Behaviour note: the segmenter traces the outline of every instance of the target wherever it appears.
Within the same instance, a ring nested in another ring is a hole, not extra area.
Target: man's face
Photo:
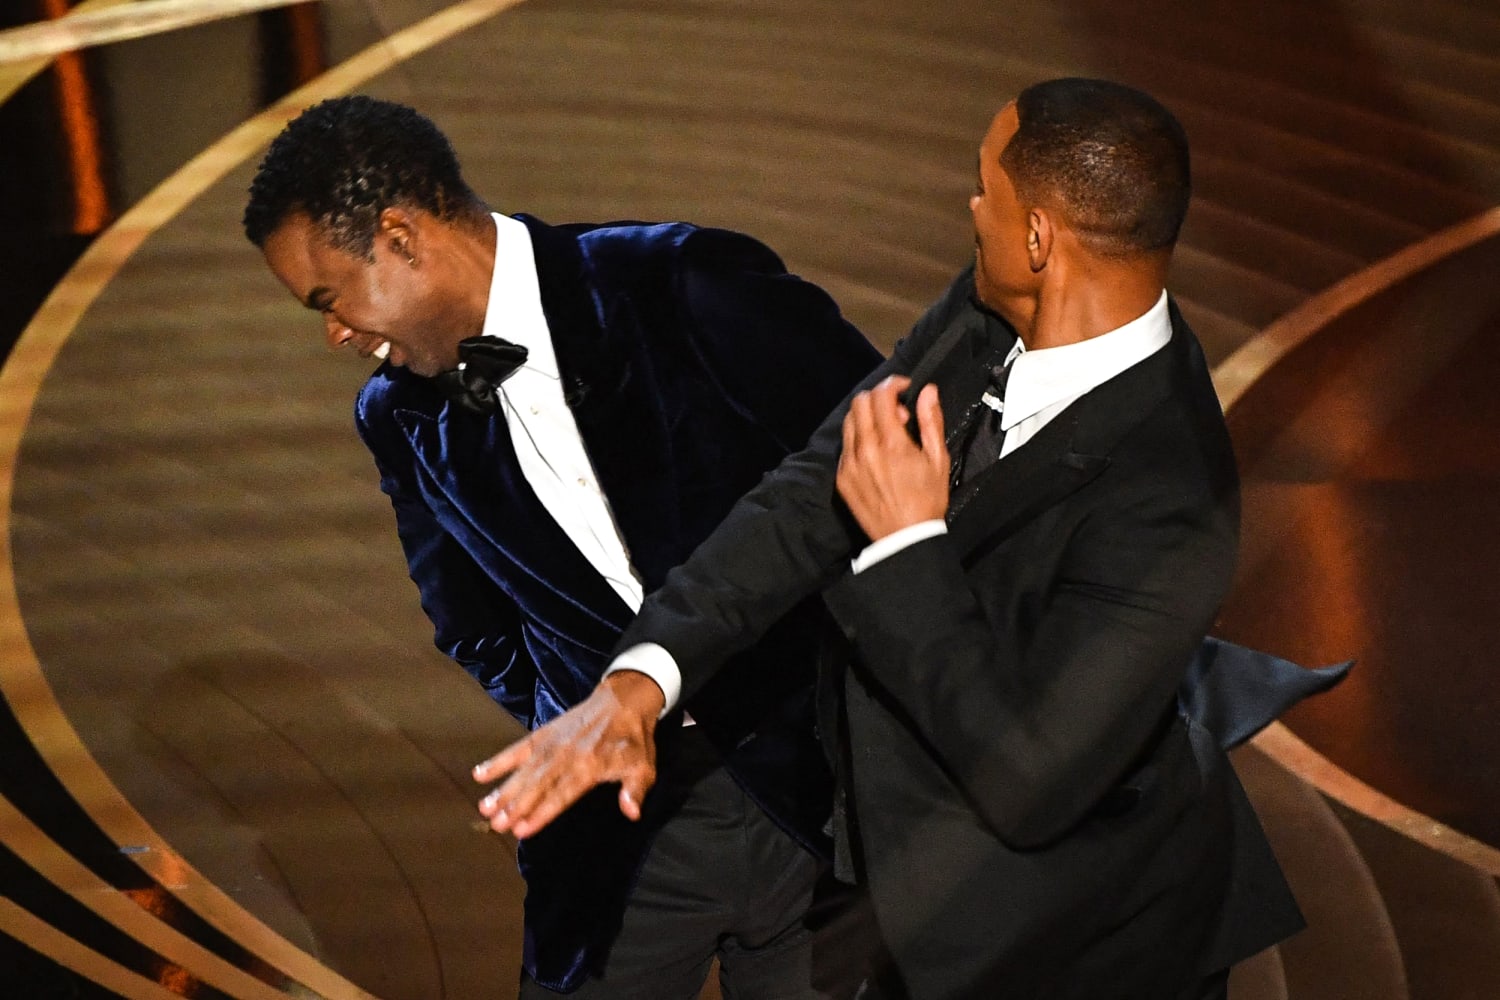
[[[349,345],[363,357],[375,356],[429,377],[457,366],[456,345],[467,334],[455,328],[449,302],[436,286],[433,268],[414,268],[401,248],[400,234],[377,233],[373,248],[373,262],[333,247],[317,225],[301,212],[292,214],[267,237],[262,251],[270,269],[301,303],[323,315],[326,340],[331,348]]]
[[[981,144],[976,188],[969,201],[975,230],[976,256],[975,280],[977,296],[982,303],[1014,323],[1019,319],[1015,304],[1025,296],[1035,282],[1027,249],[1030,231],[1027,206],[1022,205],[1010,180],[1000,164],[1001,154],[1019,127],[1014,103],[1003,108],[994,119]]]

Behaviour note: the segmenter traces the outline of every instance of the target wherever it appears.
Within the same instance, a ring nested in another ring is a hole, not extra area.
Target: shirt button
[[[587,487],[588,483],[587,479],[583,477],[579,477],[577,480],[578,485],[581,487]]]
[[[538,406],[532,405],[530,408],[530,412],[534,415],[539,415],[540,410]]]

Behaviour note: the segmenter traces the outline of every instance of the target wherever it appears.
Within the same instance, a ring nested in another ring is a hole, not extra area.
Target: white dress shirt
[[[521,221],[496,213],[497,240],[495,261],[482,335],[500,337],[528,348],[527,361],[501,384],[500,395],[506,422],[522,473],[541,503],[585,557],[634,612],[640,609],[644,589],[630,562],[628,551],[586,452],[574,416],[566,404],[552,339],[541,304],[538,276],[529,231]]]
[[[1003,400],[997,401],[1004,435],[1000,453],[1002,458],[1027,443],[1072,402],[1165,347],[1172,335],[1166,291],[1146,313],[1112,331],[1077,343],[1027,352],[1019,341],[1006,359],[1011,368]],[[681,688],[680,672],[671,654],[657,644],[641,644],[623,652],[607,670],[631,669],[646,673],[661,686],[667,697],[664,712],[675,704]],[[947,532],[945,520],[935,519],[908,526],[870,544],[852,561],[851,569],[856,574],[911,545]]]

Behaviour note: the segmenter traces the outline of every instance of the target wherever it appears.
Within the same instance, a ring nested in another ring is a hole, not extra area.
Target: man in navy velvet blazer
[[[328,101],[304,112],[273,144],[252,186],[244,227],[280,280],[325,322],[327,341],[382,361],[358,397],[357,424],[395,509],[397,528],[437,644],[529,729],[548,722],[590,694],[642,599],[711,532],[738,498],[806,438],[880,358],[821,290],[788,274],[774,252],[744,235],[683,224],[547,225],[533,218],[493,215],[466,185],[447,141],[430,121],[408,108],[360,97]],[[651,797],[620,812],[613,792],[595,792],[517,850],[527,885],[522,997],[695,998],[716,954],[727,987],[741,997],[824,997],[840,989],[814,985],[809,909],[824,866],[831,780],[813,728],[813,652],[820,609],[804,604],[661,723],[655,747],[661,779]]]

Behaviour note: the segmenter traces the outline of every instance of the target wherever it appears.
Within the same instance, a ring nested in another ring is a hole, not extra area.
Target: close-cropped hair
[[[1186,133],[1175,116],[1151,96],[1121,84],[1099,80],[1068,78],[1039,83],[1022,91],[1015,100],[1018,128],[999,160],[1023,202],[1057,207],[1085,244],[1098,253],[1119,258],[1173,247],[1186,214],[1191,193],[1190,157]]]
[[[420,209],[447,221],[482,209],[478,199],[463,179],[458,160],[448,139],[432,121],[410,107],[355,94],[326,100],[309,108],[287,125],[272,143],[253,180],[243,220],[246,236],[258,247],[293,213],[305,212],[336,248],[369,259],[382,210],[393,206]]]

